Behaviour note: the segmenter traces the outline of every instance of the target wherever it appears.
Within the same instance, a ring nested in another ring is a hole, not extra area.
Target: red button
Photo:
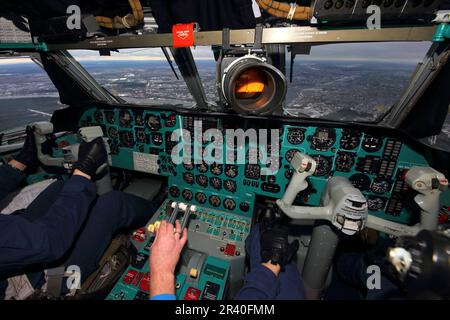
[[[143,277],[143,273],[141,272],[139,272],[134,279],[132,285],[137,286],[139,282],[142,278]]]
[[[193,287],[189,287],[186,292],[185,297],[184,295],[184,300],[199,300],[199,299],[201,292],[199,289]]]
[[[146,239],[146,235],[145,230],[144,228],[140,228],[133,232],[133,233],[132,237],[134,241],[140,242],[144,242]]]
[[[131,284],[136,276],[138,272],[135,270],[128,270],[127,274],[124,276],[123,281],[126,284]]]
[[[229,243],[226,246],[225,251],[225,255],[234,256],[236,248],[237,247],[233,244]]]
[[[148,273],[146,273],[141,281],[139,286],[140,290],[147,292],[148,292],[150,288],[149,289],[150,283],[150,274]]]

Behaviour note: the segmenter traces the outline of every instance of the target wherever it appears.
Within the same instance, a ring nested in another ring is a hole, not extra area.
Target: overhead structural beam
[[[190,48],[170,48],[175,61],[186,84],[198,107],[203,109],[207,109],[208,107],[204,90],[201,79],[199,75],[197,67]]]
[[[271,28],[263,28],[262,44],[281,44],[304,43],[334,43],[357,42],[378,42],[401,41],[431,41],[436,28],[435,26],[421,26],[419,27],[406,27],[386,28],[370,30],[366,29],[334,29],[330,30],[320,29],[313,27],[293,27]],[[105,37],[95,38],[73,43],[51,44],[47,44],[48,50],[73,49],[110,49],[133,48],[168,47],[172,46],[172,34],[148,34],[146,35],[129,35],[110,37]],[[194,45],[201,46],[218,45],[222,45],[222,31],[207,31],[203,32],[196,32],[194,38]],[[230,44],[253,44],[255,37],[255,29],[230,30]]]

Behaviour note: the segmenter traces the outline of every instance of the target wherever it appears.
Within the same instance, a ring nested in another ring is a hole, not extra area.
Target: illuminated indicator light
[[[198,277],[198,270],[195,268],[191,268],[189,274],[191,278],[195,278],[194,279]]]
[[[235,255],[236,247],[234,244],[228,243],[226,246],[225,251],[225,255],[232,256],[234,256]]]

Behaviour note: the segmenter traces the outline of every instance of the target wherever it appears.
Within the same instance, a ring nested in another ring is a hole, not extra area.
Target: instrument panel
[[[217,117],[183,115],[170,111],[159,111],[152,109],[93,108],[86,109],[79,122],[80,126],[101,125],[110,143],[112,164],[116,167],[167,176],[169,180],[169,195],[174,200],[183,201],[244,216],[251,217],[256,196],[281,198],[293,173],[290,162],[295,152],[299,151],[311,155],[317,162],[317,170],[309,179],[310,187],[298,196],[297,202],[309,205],[319,205],[321,193],[329,176],[346,176],[368,199],[369,213],[388,220],[410,224],[412,216],[409,206],[411,202],[409,190],[404,181],[405,172],[412,166],[428,166],[427,160],[423,156],[395,137],[382,136],[356,129],[319,126],[303,126],[280,124],[279,129],[279,158],[270,160],[279,164],[279,170],[270,174],[264,174],[271,162],[267,162],[274,139],[269,141],[267,150],[252,149],[259,146],[250,140],[241,146],[230,145],[227,136],[229,128],[236,128],[236,124]],[[173,149],[181,141],[188,142],[194,150],[190,162],[175,164],[171,156]],[[207,139],[200,134],[213,128],[222,132],[224,140],[214,137]],[[170,140],[175,130],[185,129],[177,141]],[[211,157],[222,161],[210,161],[201,156],[212,149]],[[239,159],[239,154],[243,154],[246,160],[239,163],[229,161]],[[443,197],[446,201],[450,198],[447,191]]]

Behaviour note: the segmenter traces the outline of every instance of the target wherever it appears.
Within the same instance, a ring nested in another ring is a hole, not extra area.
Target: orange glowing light
[[[236,92],[242,94],[249,94],[260,93],[264,92],[265,87],[266,79],[264,75],[261,71],[253,69],[249,69],[242,73],[237,80],[236,85]]]

